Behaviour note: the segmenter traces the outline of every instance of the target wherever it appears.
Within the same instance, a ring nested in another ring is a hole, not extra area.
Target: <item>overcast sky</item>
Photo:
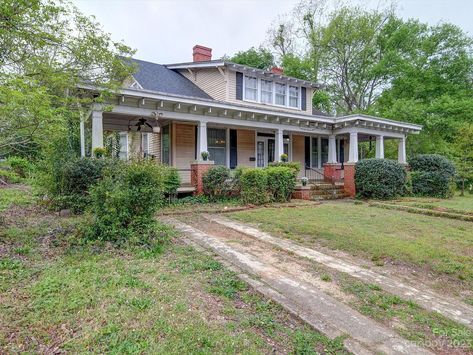
[[[112,34],[113,39],[122,41],[138,51],[134,57],[163,64],[188,61],[192,61],[192,47],[197,43],[213,48],[213,58],[219,58],[225,54],[230,54],[259,45],[265,41],[267,28],[279,15],[289,12],[299,0],[99,0],[72,0],[83,12],[96,17],[106,31]],[[454,23],[473,36],[473,0],[398,0],[399,15],[406,18],[418,18],[422,21],[434,24],[443,21]],[[362,2],[364,6],[375,7],[379,4],[377,0],[367,0]]]

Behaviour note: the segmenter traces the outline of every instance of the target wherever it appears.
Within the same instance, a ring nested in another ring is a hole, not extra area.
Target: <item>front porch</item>
[[[222,165],[232,169],[239,167],[264,167],[274,161],[280,161],[283,153],[287,155],[289,161],[301,164],[299,178],[306,177],[311,181],[341,181],[347,178],[347,168],[350,173],[348,178],[353,180],[354,170],[353,165],[359,160],[359,142],[376,141],[376,158],[384,158],[384,141],[388,139],[398,140],[398,162],[406,164],[406,134],[420,131],[420,126],[362,115],[355,115],[336,118],[332,117],[290,113],[208,100],[166,96],[151,92],[144,98],[143,93],[124,89],[123,94],[105,106],[93,105],[89,120],[81,122],[82,155],[104,145],[104,132],[118,132],[120,139],[120,158],[127,159],[136,156],[149,156],[158,162],[176,167],[180,173],[183,191],[191,192],[191,163],[202,160],[201,152],[207,151],[215,165]],[[90,147],[85,145],[87,132],[90,132]],[[111,107],[106,112],[103,107]]]

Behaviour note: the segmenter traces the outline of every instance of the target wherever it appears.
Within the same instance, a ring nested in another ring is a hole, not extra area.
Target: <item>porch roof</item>
[[[383,134],[397,136],[410,133],[419,133],[423,126],[387,119],[359,114],[337,117],[314,115],[291,112],[270,108],[259,108],[248,105],[224,102],[211,99],[195,98],[142,89],[122,88],[117,91],[117,97],[115,102],[109,102],[113,105],[112,112],[136,115],[172,118],[182,114],[182,118],[191,117],[194,121],[199,119],[210,121],[214,119],[228,119],[228,124],[244,121],[250,126],[293,130],[326,134],[343,134],[355,131],[364,132],[368,134]],[[98,91],[94,86],[81,85],[82,89]],[[101,110],[100,106],[96,105],[95,110]]]

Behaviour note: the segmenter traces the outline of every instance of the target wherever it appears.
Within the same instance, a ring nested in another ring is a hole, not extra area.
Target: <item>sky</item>
[[[192,48],[196,43],[213,48],[212,54],[214,59],[264,43],[267,37],[267,30],[277,17],[291,11],[300,0],[73,0],[74,4],[85,14],[94,15],[105,31],[111,33],[113,40],[121,40],[137,51],[135,58],[163,64],[192,61]],[[473,11],[473,0],[397,0],[399,15],[404,18],[417,18],[424,22],[436,24],[442,21],[454,23],[473,36],[473,22],[471,18]],[[379,0],[358,0],[364,8],[374,8],[378,6]]]

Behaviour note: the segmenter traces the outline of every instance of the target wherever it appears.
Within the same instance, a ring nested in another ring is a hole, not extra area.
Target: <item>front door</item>
[[[257,167],[264,167],[268,165],[268,163],[275,161],[275,140],[272,138],[262,137],[258,137],[257,144]]]

